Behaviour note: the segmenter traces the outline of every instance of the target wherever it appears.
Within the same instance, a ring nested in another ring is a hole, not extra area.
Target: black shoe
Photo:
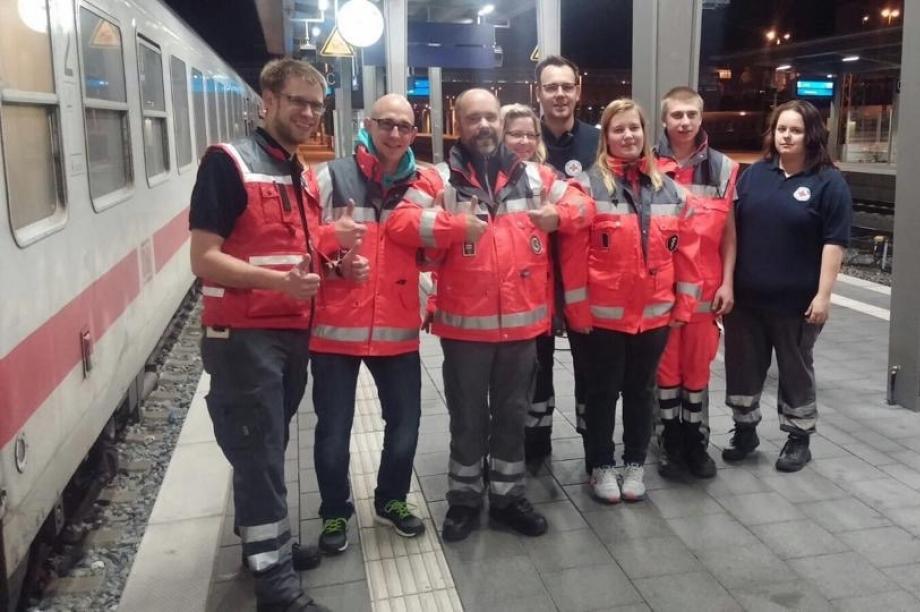
[[[490,519],[508,527],[522,534],[530,536],[538,536],[544,534],[548,527],[546,519],[541,514],[534,510],[530,502],[523,498],[519,498],[503,508],[490,507],[489,512]]]
[[[317,547],[309,545],[302,545],[295,541],[292,545],[292,563],[294,570],[300,572],[314,569],[320,565],[322,560],[322,555]],[[244,570],[249,571],[245,553],[242,553],[241,564]]]
[[[285,604],[259,604],[257,607],[257,612],[331,612],[331,609],[317,603],[305,594],[303,594],[293,601]]]
[[[348,546],[347,531],[347,519],[343,517],[324,520],[322,532],[319,537],[319,548],[324,554],[336,555],[346,550]]]
[[[442,536],[444,541],[453,542],[460,541],[466,538],[473,530],[479,526],[479,522],[480,508],[467,506],[455,505],[449,507],[444,522],[442,529]]]
[[[739,461],[743,459],[752,452],[759,446],[759,439],[757,435],[755,426],[736,424],[730,447],[723,449],[722,454],[722,458],[726,461]]]
[[[690,473],[697,478],[711,478],[716,475],[717,469],[715,462],[709,455],[705,446],[698,442],[688,447],[685,454],[686,464]]]
[[[785,472],[795,472],[800,470],[812,459],[809,447],[809,436],[790,435],[780,453],[779,457],[776,462],[776,469]]]
[[[685,462],[683,441],[680,423],[675,420],[664,421],[664,428],[659,439],[659,452],[658,472],[663,478],[671,480],[682,480],[687,467]]]
[[[547,427],[540,427],[538,428],[525,428],[525,443],[524,448],[525,458],[525,462],[529,468],[536,466],[537,470],[544,460],[550,456],[552,451],[551,436],[551,429]]]
[[[375,508],[376,512],[375,520],[379,523],[392,526],[397,533],[404,537],[415,537],[425,532],[425,526],[422,520],[412,514],[409,509],[408,504],[403,500],[390,500],[381,508],[379,507]]]

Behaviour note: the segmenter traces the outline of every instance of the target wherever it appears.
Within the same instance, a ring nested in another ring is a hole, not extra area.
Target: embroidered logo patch
[[[569,177],[573,177],[581,173],[583,169],[582,165],[579,161],[575,159],[571,159],[564,164],[564,169],[566,173]]]
[[[539,237],[533,234],[530,239],[530,246],[534,254],[540,255],[543,251],[543,246],[541,241]]]
[[[678,236],[676,234],[669,236],[667,243],[667,247],[669,251],[673,252],[677,250],[679,241]]]
[[[463,256],[468,257],[475,256],[476,251],[475,250],[475,244],[471,242],[464,242],[462,246],[462,252]]]
[[[796,200],[800,202],[805,202],[809,201],[811,196],[811,192],[809,188],[804,186],[801,186],[795,190],[793,195]]]

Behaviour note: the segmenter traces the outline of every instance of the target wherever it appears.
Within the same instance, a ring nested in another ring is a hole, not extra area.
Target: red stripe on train
[[[5,446],[73,369],[81,364],[80,335],[82,330],[89,329],[94,341],[98,341],[141,292],[137,249],[134,249],[22,341],[0,360],[0,447]],[[188,210],[185,209],[154,233],[153,239],[157,272],[177,253],[188,237],[187,222]]]

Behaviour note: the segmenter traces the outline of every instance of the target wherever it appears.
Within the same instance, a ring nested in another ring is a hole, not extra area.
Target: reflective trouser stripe
[[[255,572],[263,571],[270,568],[279,563],[284,556],[290,556],[293,540],[289,537],[278,549],[254,554],[247,556],[247,561],[251,570]]]
[[[728,395],[726,401],[727,405],[733,408],[749,408],[759,406],[761,394],[753,395]]]
[[[289,519],[286,517],[277,522],[251,526],[239,526],[240,539],[244,543],[250,543],[257,542],[279,538],[282,534],[290,532]]]
[[[683,422],[688,423],[702,423],[702,410],[691,410],[684,406],[681,412],[681,417]]]
[[[478,460],[475,464],[469,465],[464,465],[452,458],[449,460],[449,473],[458,477],[467,478],[479,477],[481,474],[482,466],[482,462]]]
[[[678,399],[680,394],[680,387],[660,387],[658,391],[658,398],[661,400],[669,400]]]
[[[481,458],[471,465],[465,465],[452,458],[449,460],[449,473],[448,478],[450,491],[456,491],[471,492],[480,495],[483,491],[482,478],[482,462]]]
[[[553,418],[554,398],[552,396],[545,401],[537,402],[532,402],[525,425],[526,428],[543,427],[551,427]]]
[[[801,406],[794,407],[785,402],[780,399],[778,402],[781,426],[785,425],[785,430],[793,429],[811,433],[815,428],[818,414],[817,411],[817,405],[814,401]]]
[[[682,399],[686,402],[694,404],[701,404],[703,401],[705,392],[703,390],[697,391],[690,391],[684,388],[681,392]]]
[[[752,424],[756,424],[760,422],[762,418],[760,407],[761,393],[754,395],[737,395],[739,394],[728,395],[726,399],[726,404],[733,409],[733,418],[736,423]]]
[[[490,457],[490,464],[489,485],[491,493],[498,496],[504,496],[512,494],[516,488],[523,489],[524,461],[515,461],[511,462],[498,459],[494,457]]]

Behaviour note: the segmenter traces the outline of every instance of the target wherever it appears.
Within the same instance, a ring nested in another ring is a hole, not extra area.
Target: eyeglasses
[[[575,92],[577,84],[573,83],[549,83],[540,85],[543,93],[552,94],[561,89],[565,94],[570,94]]]
[[[372,118],[370,119],[375,122],[380,129],[386,133],[390,133],[394,128],[398,130],[399,135],[404,136],[408,135],[416,128],[413,124],[405,122],[400,122],[384,118]]]
[[[279,95],[283,96],[288,102],[292,106],[296,109],[302,112],[309,107],[314,115],[319,115],[323,113],[325,109],[325,104],[322,102],[316,102],[300,96],[292,95],[281,92]]]
[[[540,135],[530,132],[510,131],[506,133],[506,136],[519,141],[526,140],[533,141],[537,141]]]

